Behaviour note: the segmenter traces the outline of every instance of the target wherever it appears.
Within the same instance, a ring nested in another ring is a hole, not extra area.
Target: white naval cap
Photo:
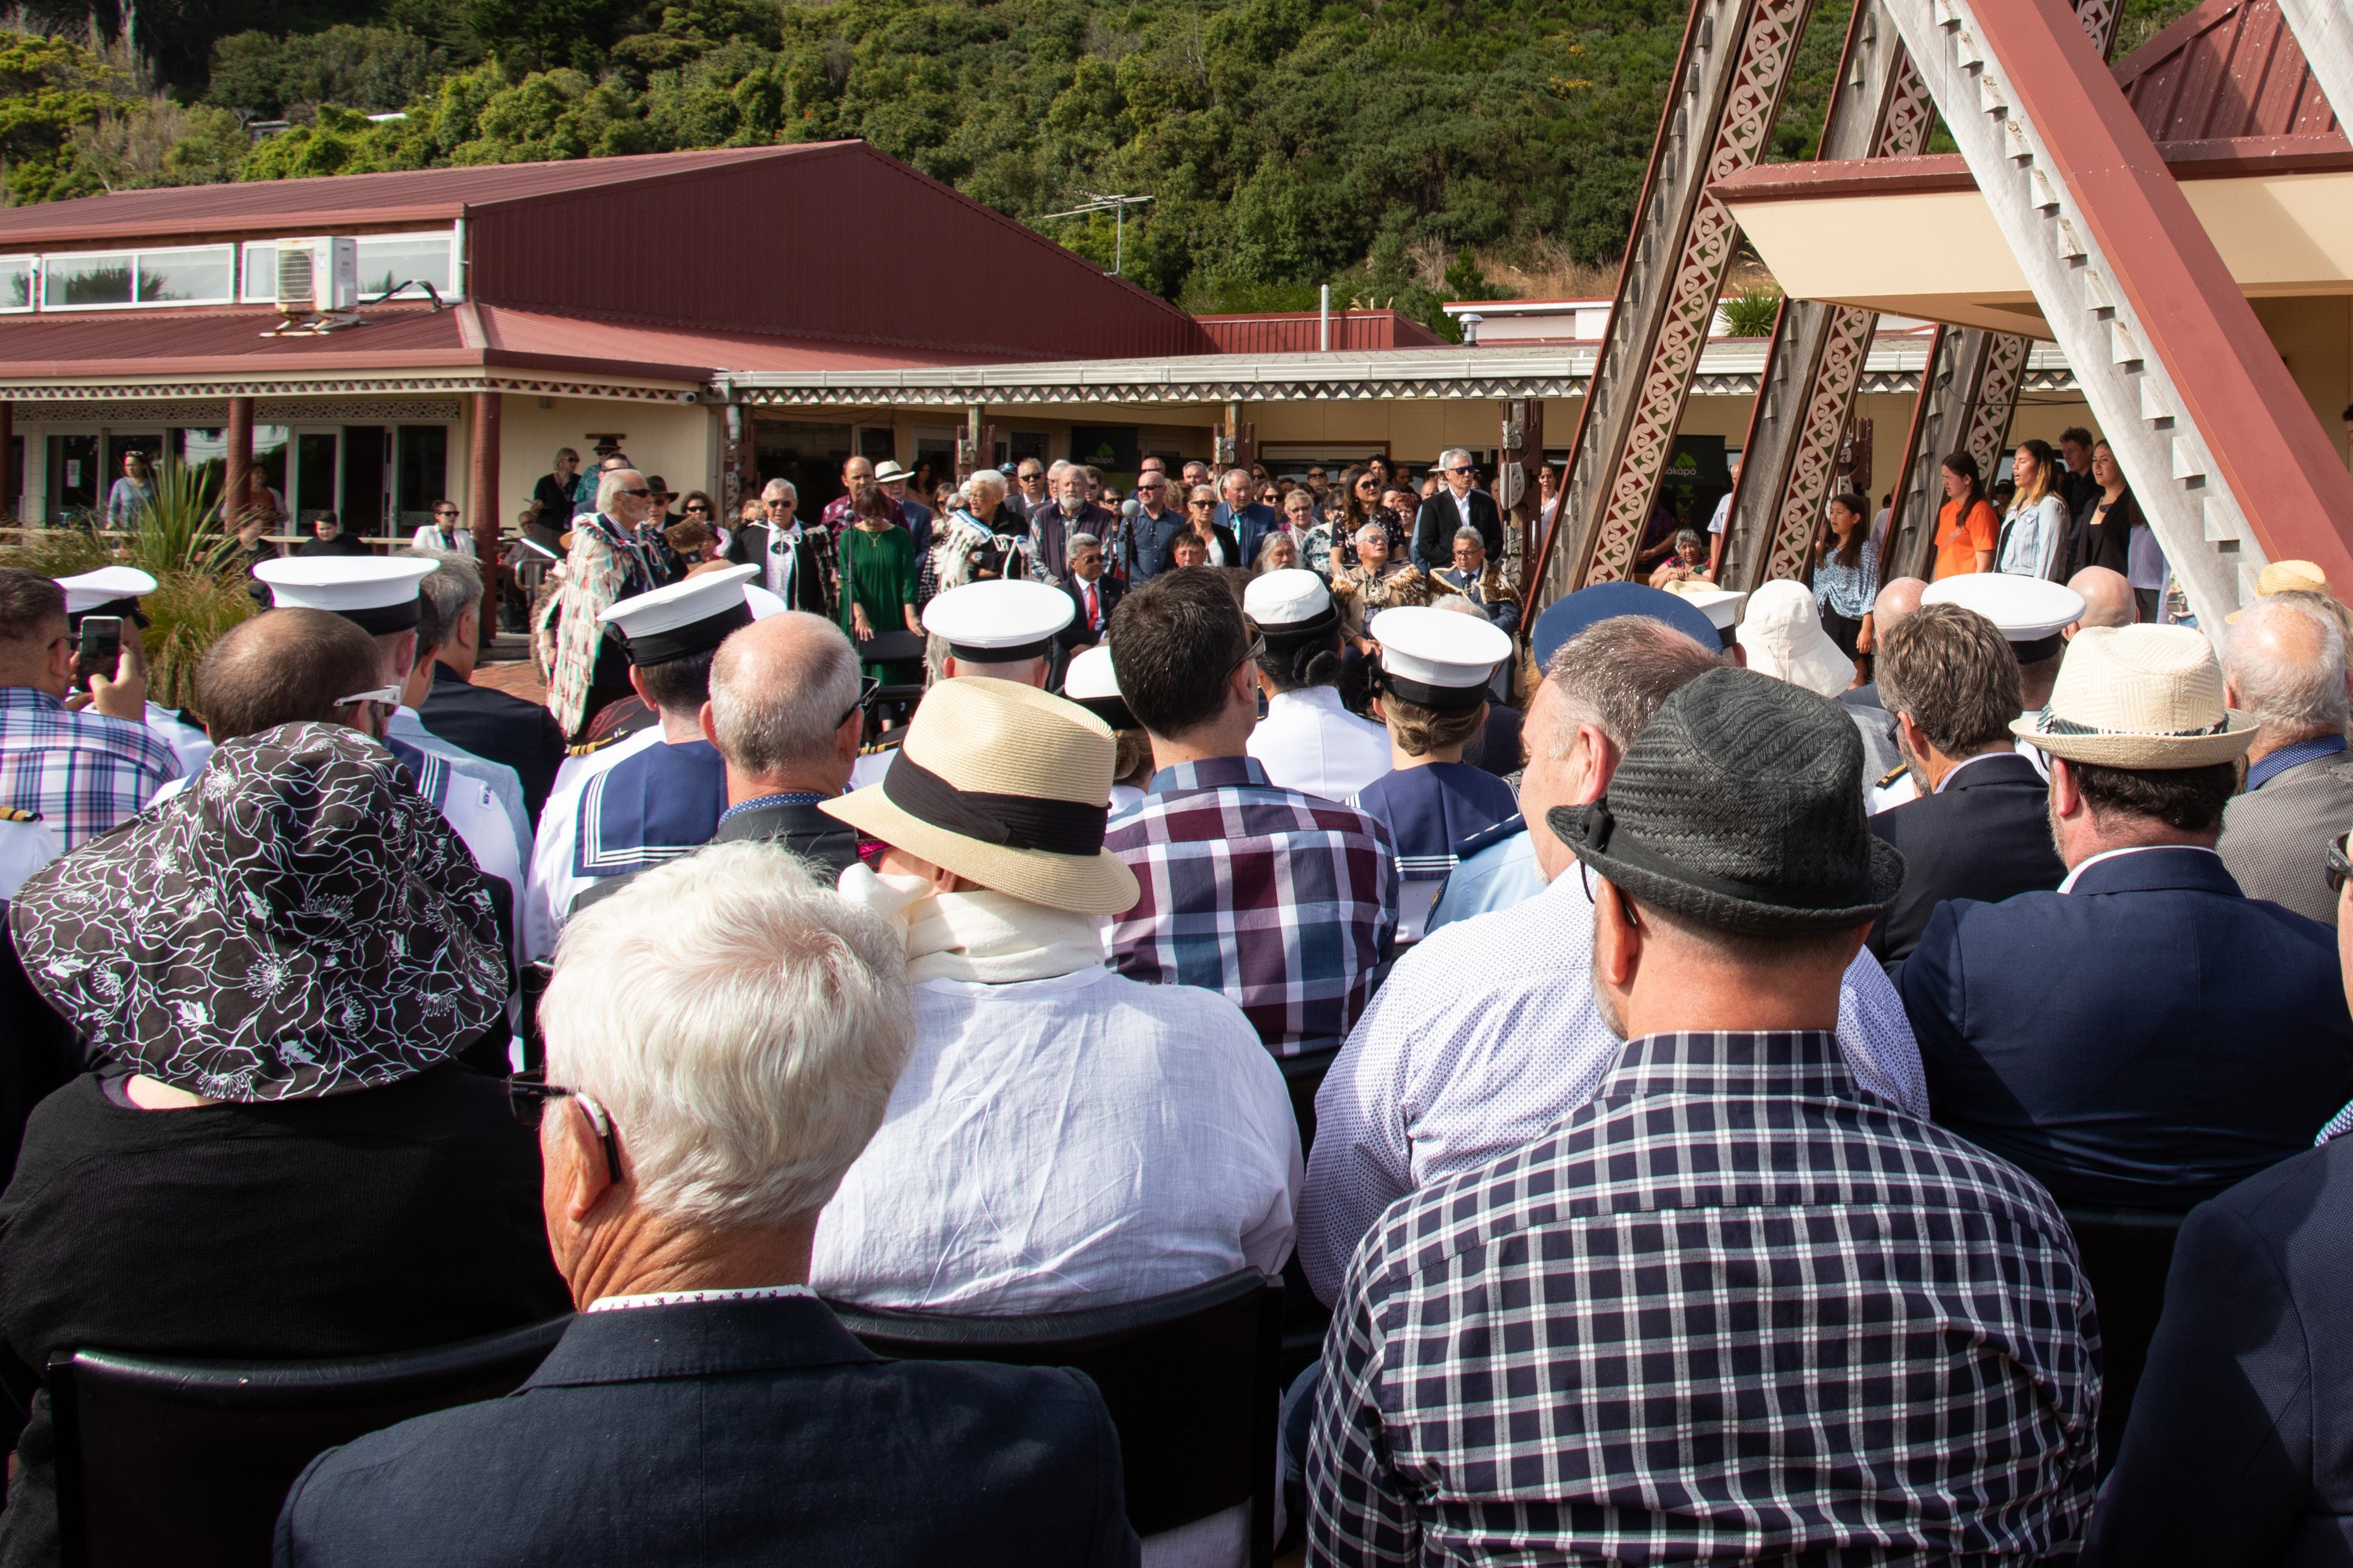
[[[1266,572],[1251,579],[1244,591],[1244,609],[1247,618],[1262,633],[1278,635],[1289,630],[1325,630],[1333,617],[1331,595],[1323,579],[1312,571],[1295,568]]]
[[[421,580],[438,569],[438,562],[414,555],[388,556],[298,556],[264,561],[253,566],[253,574],[270,587],[275,607],[316,609],[339,614],[372,634],[394,633],[413,628],[419,621],[418,595]]]
[[[600,621],[618,633],[633,664],[641,668],[673,661],[717,646],[734,631],[753,623],[754,616],[744,588],[761,568],[745,563],[695,576],[616,602],[600,613]]]
[[[53,579],[66,592],[68,617],[77,617],[154,591],[159,584],[150,574],[133,567],[111,565],[74,575]]]
[[[786,610],[790,607],[782,597],[754,583],[746,583],[744,589],[745,601],[755,622]]]
[[[1975,612],[1990,621],[2014,647],[2013,650],[2021,664],[2031,664],[2057,657],[2061,651],[2060,632],[2084,616],[2086,606],[2083,596],[2069,587],[2040,578],[2000,573],[1971,573],[1938,580],[1922,592],[1921,605],[1949,604]]]
[[[1065,676],[1061,695],[1096,716],[1114,730],[1140,728],[1119,688],[1109,644],[1099,644],[1073,656]]]
[[[1440,710],[1468,709],[1486,700],[1486,686],[1497,666],[1512,656],[1511,637],[1485,618],[1428,606],[1400,606],[1381,611],[1372,621],[1368,634],[1379,644],[1384,689],[1407,701]]]
[[[921,614],[924,630],[947,641],[951,656],[974,663],[1011,663],[1048,654],[1054,637],[1068,626],[1077,613],[1076,600],[1060,589],[1042,583],[1018,579],[975,582],[950,589],[932,599]]]

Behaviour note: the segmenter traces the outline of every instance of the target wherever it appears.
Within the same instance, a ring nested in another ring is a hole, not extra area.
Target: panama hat
[[[2052,754],[2069,761],[2126,769],[2174,770],[2207,766],[2237,759],[2251,746],[2255,728],[2253,719],[2227,708],[2223,676],[2205,636],[2183,626],[2137,625],[2113,628],[2084,628],[2071,643],[2044,711],[2012,721],[2012,734]]]
[[[1835,698],[1856,684],[1855,664],[1823,630],[1813,593],[1799,582],[1785,579],[1767,583],[1750,595],[1736,639],[1747,655],[1747,668],[1827,698]]]
[[[969,676],[939,683],[924,697],[882,782],[820,805],[820,809],[880,840],[997,891],[1047,907],[1085,914],[1117,915],[1134,907],[1141,890],[1133,871],[1102,847],[1118,745],[1110,726],[1073,703],[1017,682]]]
[[[2332,591],[2322,568],[2308,560],[2288,559],[2267,563],[2259,574],[2255,593],[2258,598],[2286,592],[2308,592],[2330,596]],[[2225,616],[2225,625],[2236,624],[2245,611],[2242,607]]]

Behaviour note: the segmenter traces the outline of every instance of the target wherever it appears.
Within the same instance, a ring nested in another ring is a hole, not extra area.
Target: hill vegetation
[[[297,21],[285,0],[150,0],[132,17],[94,13],[102,47],[24,31],[0,35],[0,182],[10,203],[122,188],[858,137],[1108,265],[1115,240],[1110,216],[1050,217],[1100,192],[1150,195],[1125,220],[1124,270],[1193,310],[1301,308],[1328,281],[1337,300],[1394,306],[1443,327],[1437,300],[1496,293],[1490,273],[1539,283],[1608,261],[1622,247],[1688,8],[1682,0],[307,0]],[[1831,88],[1850,0],[1818,5],[1770,156],[1810,156]],[[812,241],[854,233],[856,212],[806,214]],[[713,214],[710,231],[678,242],[728,244],[726,214]],[[2143,22],[2188,0],[2127,0]],[[246,123],[283,119],[290,127],[255,140]]]

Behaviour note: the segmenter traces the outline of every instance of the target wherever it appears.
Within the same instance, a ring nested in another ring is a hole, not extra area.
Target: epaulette
[[[567,755],[573,757],[586,757],[629,737],[628,733],[616,732],[567,747]]]
[[[861,746],[859,754],[862,756],[874,755],[899,749],[904,738],[905,731],[902,728],[879,742]]]
[[[10,822],[37,822],[43,819],[39,813],[9,806],[0,806],[0,821]]]
[[[1908,764],[1899,763],[1882,777],[1874,787],[1883,789],[1893,787],[1908,771]]]

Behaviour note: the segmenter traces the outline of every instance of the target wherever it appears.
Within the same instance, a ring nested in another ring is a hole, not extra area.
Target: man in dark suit
[[[1996,905],[1963,900],[1940,905],[1894,979],[1921,1049],[1935,1121],[2031,1173],[2063,1205],[2184,1210],[2297,1152],[2353,1093],[2353,1037],[2330,931],[2277,905],[2245,898],[2212,848],[2252,727],[2225,706],[2222,676],[2201,633],[2178,626],[2087,628],[2073,637],[2046,710],[2013,721],[2013,731],[2050,753],[2049,816],[2067,876],[2056,892],[2021,894]]]
[[[2051,839],[2045,783],[2029,760],[2016,752],[2009,723],[2020,712],[2021,668],[2000,630],[1980,615],[1949,604],[1918,609],[1881,639],[1878,664],[1880,693],[1894,708],[1898,749],[1924,792],[1919,797],[1869,818],[1873,834],[1904,852],[1907,873],[1898,900],[1873,928],[1868,943],[1883,963],[1909,956],[1937,905],[1950,899],[1969,899],[1994,904],[2021,892],[2055,889],[2066,873]]]
[[[2353,826],[2353,759],[2348,756],[2348,700],[2344,637],[2324,598],[2298,592],[2261,597],[2236,618],[2228,634],[2226,667],[2232,706],[2255,719],[2258,728],[2248,755],[2246,791],[2230,802],[2218,850],[2233,877],[2250,896],[2268,899],[2334,926],[2337,905],[2323,870],[2327,846]]]
[[[1272,507],[1250,500],[1256,484],[1250,471],[1243,468],[1229,469],[1219,479],[1220,502],[1212,511],[1211,521],[1215,528],[1229,531],[1233,537],[1229,549],[1239,552],[1239,559],[1229,559],[1225,564],[1247,569],[1254,564],[1260,543],[1281,525],[1281,518]]]
[[[1076,612],[1070,625],[1056,638],[1067,653],[1076,653],[1103,641],[1112,614],[1124,596],[1124,587],[1105,572],[1101,541],[1091,533],[1079,533],[1071,538],[1070,579],[1060,586],[1073,599]]]
[[[735,530],[722,557],[733,563],[757,565],[763,570],[757,584],[785,599],[789,607],[834,618],[836,554],[831,538],[822,527],[803,528],[797,519],[797,490],[787,479],[769,479],[761,495],[768,521],[764,526],[745,521]]]
[[[534,825],[566,753],[565,733],[545,707],[471,681],[481,653],[483,582],[472,558],[442,552],[435,557],[441,564],[419,584],[417,652],[404,696],[427,731],[472,755],[513,768],[521,784],[525,812]]]
[[[1119,1439],[1093,1384],[1070,1370],[881,1360],[865,1350],[805,1285],[819,1212],[880,1124],[909,1047],[900,949],[779,847],[734,843],[666,865],[570,928],[543,1005],[549,1082],[565,1089],[543,1103],[543,1212],[554,1255],[582,1310],[546,1361],[515,1394],[402,1422],[319,1457],[290,1489],[276,1532],[279,1568],[351,1563],[447,1562],[492,1568],[554,1562],[737,1563],[1133,1565],[1141,1549],[1124,1517]],[[684,963],[692,973],[664,984],[658,971]]]
[[[1484,542],[1486,558],[1496,562],[1504,559],[1504,537],[1500,513],[1492,496],[1476,487],[1477,473],[1470,454],[1462,448],[1450,448],[1441,454],[1440,467],[1446,488],[1424,499],[1417,515],[1411,547],[1412,563],[1430,571],[1451,564],[1451,542],[1460,527],[1476,528]]]

